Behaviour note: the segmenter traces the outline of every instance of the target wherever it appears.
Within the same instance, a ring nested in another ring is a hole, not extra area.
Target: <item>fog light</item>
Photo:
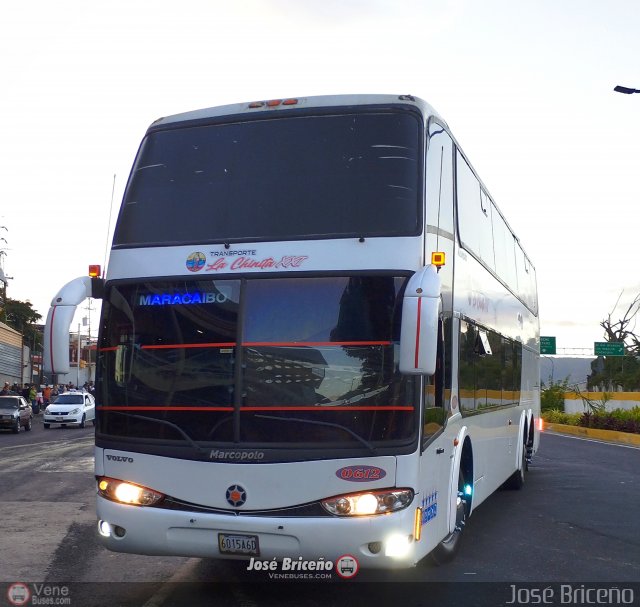
[[[110,537],[111,535],[111,527],[109,523],[105,521],[99,519],[98,524],[98,529],[101,536],[106,537]]]
[[[382,547],[382,542],[376,541],[378,542],[372,542],[368,544],[368,548],[370,552],[374,554],[378,554],[381,551]]]
[[[402,558],[408,555],[410,548],[410,536],[397,534],[389,537],[385,543],[385,555],[391,557],[398,558]]]

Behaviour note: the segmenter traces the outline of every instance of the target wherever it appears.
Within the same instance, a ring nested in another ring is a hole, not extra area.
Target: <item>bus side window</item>
[[[425,403],[423,419],[423,436],[422,441],[423,449],[430,440],[443,429],[446,416],[445,404],[446,396],[449,392],[445,378],[447,377],[448,371],[446,346],[444,336],[446,329],[445,325],[450,324],[450,319],[439,322],[438,331],[438,346],[436,362],[436,372],[431,376],[425,379]]]

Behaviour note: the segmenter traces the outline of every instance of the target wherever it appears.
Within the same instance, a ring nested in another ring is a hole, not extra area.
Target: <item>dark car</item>
[[[31,430],[33,413],[31,405],[21,396],[17,395],[10,395],[8,396],[0,396],[0,429],[10,429],[15,433],[19,433],[23,426],[26,431]]]

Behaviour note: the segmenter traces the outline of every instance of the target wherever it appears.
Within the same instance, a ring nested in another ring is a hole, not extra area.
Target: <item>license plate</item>
[[[56,420],[58,421],[62,421],[65,419],[62,417],[57,417]]]
[[[219,549],[222,554],[247,555],[260,556],[258,535],[248,535],[228,534],[218,533],[218,539]]]

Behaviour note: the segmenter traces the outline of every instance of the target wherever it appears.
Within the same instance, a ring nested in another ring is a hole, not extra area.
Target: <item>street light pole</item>
[[[627,94],[640,93],[640,90],[622,86],[618,85],[614,88],[615,93],[616,92]]]

